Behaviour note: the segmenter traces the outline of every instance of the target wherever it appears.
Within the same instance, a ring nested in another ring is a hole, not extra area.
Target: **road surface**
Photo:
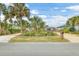
[[[60,42],[61,43],[51,42],[45,42],[47,43],[41,42],[36,42],[38,43],[34,42],[20,43],[8,43],[9,40],[14,37],[18,35],[21,35],[19,34],[14,34],[10,35],[0,36],[0,56],[79,56],[79,43],[76,42],[76,43],[73,41],[75,40],[71,41],[75,43],[72,43],[66,42],[68,43],[64,42],[62,43]],[[75,37],[74,36],[69,36],[69,33],[68,35],[65,35],[70,37],[67,38],[71,37]]]
[[[54,42],[56,43],[48,42],[44,43],[43,41],[43,43],[39,42],[39,43],[30,42],[28,43],[0,43],[0,56],[79,56],[79,43],[58,43]]]
[[[64,38],[68,40],[73,43],[79,43],[79,36],[78,36],[74,34],[65,33],[64,36]],[[57,33],[60,37],[60,33],[57,32]]]
[[[20,33],[16,34],[6,35],[0,36],[0,42],[8,42],[11,38],[16,37],[16,36],[22,34]]]

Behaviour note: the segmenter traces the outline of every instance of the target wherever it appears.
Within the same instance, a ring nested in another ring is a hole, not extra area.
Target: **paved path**
[[[22,34],[20,33],[16,34],[14,34],[8,35],[0,36],[0,42],[7,42],[12,38],[16,36]]]
[[[45,42],[41,43],[36,43],[32,42],[34,43],[30,42],[28,43],[0,43],[0,56],[79,56],[79,43],[57,43],[55,42],[56,43],[49,42],[43,43]]]
[[[76,34],[71,34],[65,33],[64,36],[64,38],[68,40],[73,43],[79,43],[79,36],[75,35]],[[60,33],[58,33],[56,34],[60,35]]]

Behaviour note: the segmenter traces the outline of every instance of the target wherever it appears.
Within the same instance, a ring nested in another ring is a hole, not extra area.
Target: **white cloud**
[[[54,7],[54,9],[60,9],[58,7]]]
[[[22,19],[28,21],[28,18],[26,17],[22,17]]]
[[[2,13],[0,16],[1,21],[2,21],[6,18],[5,17]]]
[[[30,7],[28,6],[30,5],[26,4],[25,3],[26,7]]]
[[[61,10],[61,12],[66,12],[68,10]]]
[[[37,15],[40,17],[44,19],[48,17],[45,15]]]
[[[3,3],[7,6],[10,6],[10,3]]]
[[[15,15],[15,17],[11,19],[14,21],[18,20],[16,18],[16,17]]]
[[[70,18],[75,16],[79,16],[79,13],[75,13],[71,15],[66,16],[68,17],[66,18]]]
[[[7,7],[10,6],[15,6],[11,3],[4,3]]]
[[[9,5],[13,6],[15,6],[11,3],[3,3],[7,6],[11,6]],[[28,3],[27,5],[26,3],[25,6],[29,7]]]
[[[58,16],[52,16],[52,18],[50,19],[45,19],[46,24],[53,27],[56,27],[64,25],[68,19],[66,19],[68,18],[60,15],[56,15]]]
[[[75,11],[79,11],[79,5],[76,5],[67,7],[65,8],[68,9]]]
[[[37,10],[31,10],[31,12],[30,10],[31,14],[39,14],[39,11]]]
[[[79,12],[75,13],[74,14],[74,15],[78,15],[79,17]]]

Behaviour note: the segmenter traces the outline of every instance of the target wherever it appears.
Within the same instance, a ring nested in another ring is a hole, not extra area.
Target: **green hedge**
[[[20,29],[8,29],[8,30],[10,33],[11,34],[20,32]]]
[[[22,34],[25,36],[34,36],[36,34],[33,32],[26,32]]]
[[[69,33],[70,31],[70,29],[69,28],[65,28],[62,30],[66,33]]]
[[[47,32],[44,31],[40,32],[26,32],[22,34],[25,36],[52,36],[57,35],[53,32]]]

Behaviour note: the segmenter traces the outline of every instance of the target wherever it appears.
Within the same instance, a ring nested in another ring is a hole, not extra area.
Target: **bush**
[[[65,28],[62,30],[66,33],[69,33],[70,31],[70,29],[69,28]]]
[[[70,27],[70,31],[73,32],[75,32],[75,28],[74,27]]]
[[[41,32],[36,32],[36,36],[47,36],[47,32],[43,31]]]
[[[57,35],[55,33],[51,32],[42,31],[40,32],[26,32],[22,34],[25,36],[52,36]]]
[[[58,34],[55,33],[50,31],[49,33],[48,31],[48,36],[53,36]]]
[[[22,34],[25,36],[35,36],[35,32],[26,32]]]
[[[66,33],[73,32],[75,32],[75,28],[73,27],[66,27],[62,30]]]
[[[10,33],[11,34],[15,33],[19,33],[20,31],[20,29],[8,29]]]

